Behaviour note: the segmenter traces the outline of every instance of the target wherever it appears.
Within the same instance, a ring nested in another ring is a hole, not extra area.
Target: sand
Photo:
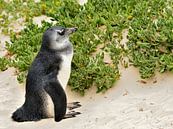
[[[81,112],[82,114],[74,118],[63,120],[57,123],[52,118],[43,120],[36,122],[29,122],[19,123],[12,121],[10,117],[12,112],[23,103],[24,99],[24,86],[18,84],[16,78],[14,74],[15,68],[10,68],[5,71],[0,73],[0,129],[25,129],[23,128],[32,129],[39,129],[37,128],[45,129],[49,128],[54,129],[58,128],[65,129],[93,129],[97,128],[102,129],[172,129],[173,127],[173,85],[173,74],[167,73],[160,75],[159,74],[155,77],[147,81],[141,81],[137,68],[130,67],[127,69],[122,69],[121,74],[122,72],[121,78],[115,85],[112,89],[108,90],[105,94],[95,94],[95,89],[93,88],[87,91],[85,97],[81,97],[80,95],[70,91],[69,88],[66,90],[68,97],[68,101],[81,101],[82,107],[75,110]]]

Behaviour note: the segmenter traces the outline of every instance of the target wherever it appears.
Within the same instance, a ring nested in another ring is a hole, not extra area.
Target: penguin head
[[[70,34],[71,34],[76,31],[77,31],[77,28],[75,27],[71,28],[67,28],[59,26],[56,26],[52,27],[46,30],[44,34],[43,33],[43,37],[42,46],[45,46],[49,48],[49,49],[56,50],[60,50],[65,48],[68,47],[69,43],[70,44],[69,38]]]

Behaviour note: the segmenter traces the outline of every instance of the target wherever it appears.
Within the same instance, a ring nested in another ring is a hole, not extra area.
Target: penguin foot
[[[72,118],[76,117],[76,115],[82,114],[79,112],[71,111],[69,112],[65,115],[63,119]]]
[[[67,104],[67,108],[70,110],[72,110],[76,108],[78,108],[82,106],[80,103],[81,102],[72,102]]]

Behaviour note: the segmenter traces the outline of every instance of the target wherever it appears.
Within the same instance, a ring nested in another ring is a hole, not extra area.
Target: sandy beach
[[[35,129],[40,128],[45,129],[49,128],[56,129],[54,128],[69,129],[93,129],[97,128],[102,129],[172,129],[173,127],[173,87],[172,88],[173,80],[173,75],[169,73],[166,73],[162,75],[158,75],[152,79],[145,81],[141,81],[139,74],[136,68],[131,67],[127,69],[122,69],[122,73],[121,78],[115,85],[115,86],[104,94],[95,94],[96,90],[93,88],[87,91],[86,95],[82,97],[78,94],[74,92],[71,92],[69,88],[66,90],[68,97],[68,102],[77,101],[81,102],[82,107],[75,110],[83,113],[75,118],[63,120],[57,124],[52,118],[43,120],[36,122],[29,122],[19,123],[12,121],[10,117],[12,112],[23,103],[24,99],[24,86],[18,84],[16,78],[14,75],[14,69],[12,68],[0,73],[0,106],[0,124],[1,122],[0,128],[3,129],[22,129],[26,128]]]
[[[0,72],[0,129],[66,129],[173,129],[173,73],[156,74],[156,76],[148,80],[142,80],[139,73],[137,68],[131,66],[127,69],[123,68],[120,69],[121,75],[120,80],[115,83],[113,88],[109,89],[106,93],[102,93],[96,94],[96,90],[94,87],[88,90],[85,96],[83,97],[76,93],[71,91],[69,87],[67,87],[66,92],[68,97],[68,101],[71,102],[77,101],[81,102],[82,106],[74,110],[81,112],[81,114],[74,118],[62,120],[61,122],[55,122],[53,118],[43,120],[35,122],[27,122],[19,123],[12,121],[11,116],[12,112],[22,105],[24,101],[25,88],[25,84],[19,84],[16,77],[14,68],[8,68],[6,71]],[[1,43],[0,44],[0,57],[4,56],[6,52],[4,42],[10,40],[9,36],[1,35],[0,38]],[[126,36],[127,36],[127,32],[126,35],[121,43],[127,42]],[[43,15],[40,19],[46,19]],[[37,18],[34,20],[37,22]]]

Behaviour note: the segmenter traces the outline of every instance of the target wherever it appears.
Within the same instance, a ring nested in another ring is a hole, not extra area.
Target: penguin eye
[[[57,33],[60,35],[64,35],[65,33],[65,29],[60,29],[62,30],[58,30]]]

